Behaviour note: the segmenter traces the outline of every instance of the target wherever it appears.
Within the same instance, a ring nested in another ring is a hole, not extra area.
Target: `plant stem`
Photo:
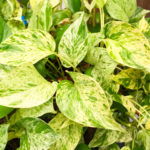
[[[101,27],[101,31],[103,29],[104,25],[104,12],[103,8],[100,8],[100,15]]]
[[[96,8],[93,8],[93,27],[97,26],[96,25]]]
[[[61,65],[60,60],[57,58],[56,58],[60,68],[62,75],[63,78],[65,78],[64,72]]]

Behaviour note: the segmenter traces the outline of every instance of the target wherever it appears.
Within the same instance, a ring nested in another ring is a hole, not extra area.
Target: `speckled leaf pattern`
[[[49,31],[52,24],[52,9],[51,5],[50,0],[44,0],[42,1],[41,1],[38,3],[37,4],[33,11],[33,13],[29,23],[29,29],[40,29],[45,31]]]
[[[12,33],[9,27],[5,22],[1,16],[0,17],[0,44],[2,42],[9,37]]]
[[[55,131],[58,132],[58,133],[61,137],[52,145],[51,146],[49,150],[74,150],[78,143],[81,137],[82,131],[82,126],[68,119],[61,114],[60,113],[52,119],[49,123],[50,127]]]
[[[94,135],[93,139],[90,141],[89,146],[90,147],[105,147],[110,145],[116,142],[120,142],[120,143],[124,142],[128,142],[132,140],[131,133],[126,132],[124,133],[117,131],[109,130],[101,129],[97,129],[95,134]]]
[[[96,4],[98,7],[99,8],[103,8],[103,7],[107,1],[108,0],[94,0]]]
[[[112,79],[119,84],[120,84],[129,89],[136,90],[142,88],[142,87],[144,84],[144,73],[143,71],[131,68],[123,70],[121,72],[116,75],[113,76]]]
[[[83,125],[93,127],[102,127],[108,129],[118,130],[122,131],[123,130],[119,124],[113,119],[110,109],[110,105],[107,99],[103,90],[97,82],[92,78],[86,75],[79,73],[73,72],[69,72],[69,76],[70,75],[74,82],[74,83],[70,82],[72,81],[64,80],[59,83],[56,97],[56,101],[59,108],[62,113],[68,118]]]
[[[37,106],[44,103],[50,99],[54,94],[56,90],[57,86],[57,83],[55,82],[51,83],[45,80],[37,71],[34,67],[34,66],[29,64],[25,64],[13,69],[12,70],[6,77],[1,80],[0,81],[0,105],[17,108],[25,108]]]
[[[107,38],[107,39],[104,40],[107,48],[107,50],[112,59],[119,63],[133,68],[147,70],[145,71],[150,71],[150,45],[148,41],[142,33],[137,29],[133,28],[127,23],[116,21],[109,23],[105,26],[105,34]]]
[[[86,25],[84,21],[84,14],[82,13],[80,17],[72,24],[70,26],[64,33],[61,39],[58,47],[58,51],[59,55],[63,58],[61,61],[63,65],[63,66],[68,68],[72,66],[70,64],[71,64],[76,67],[84,58],[86,56],[87,50],[86,46],[87,44],[87,39],[86,41],[87,36]],[[68,63],[69,62],[69,65]]]
[[[21,129],[23,130],[22,134],[20,138],[20,148],[16,149],[19,150],[48,150],[48,149],[52,143],[53,144],[59,137],[59,136],[54,130],[50,128],[48,124],[41,120],[37,118],[33,118],[29,117],[30,118],[25,118],[20,120],[15,124],[11,127],[11,130],[15,130],[13,131],[16,132]]]
[[[41,59],[47,56],[52,54],[52,53],[55,49],[55,42],[51,35],[43,31],[37,30],[23,30],[25,31],[21,31],[14,34],[7,39],[1,44],[0,45],[0,63],[3,64],[15,66],[17,66],[28,62],[35,63]]]
[[[118,144],[115,143],[107,147],[102,147],[104,148],[101,147],[97,150],[120,150],[120,148]]]
[[[2,124],[4,125],[0,125],[0,150],[4,150],[7,143],[8,135],[8,129],[9,125],[7,124]]]
[[[107,0],[106,7],[107,10],[110,16],[115,19],[125,21],[129,21],[129,17],[130,17],[135,13],[137,5],[136,4],[136,0]]]
[[[45,103],[35,107],[29,108],[23,108],[17,109],[15,113],[10,117],[9,123],[12,124],[13,124],[17,121],[23,118],[28,117],[39,117],[47,113],[51,113],[55,114],[56,112],[54,109],[53,105],[53,101],[52,99],[50,100]]]

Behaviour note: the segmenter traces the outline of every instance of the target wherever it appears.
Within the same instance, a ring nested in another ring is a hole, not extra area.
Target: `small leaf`
[[[35,63],[45,57],[52,54],[52,53],[55,49],[55,42],[51,35],[43,31],[37,30],[23,30],[25,31],[18,32],[14,34],[11,36],[0,45],[0,63],[3,64],[7,65],[18,66],[24,63],[30,62],[34,64]]]
[[[45,103],[35,107],[29,108],[25,108],[17,109],[15,113],[10,117],[9,123],[12,124],[13,124],[19,120],[26,117],[39,117],[47,113],[56,113],[56,111],[54,109],[53,105],[53,101],[52,99],[50,100]]]
[[[47,150],[58,138],[59,137],[57,133],[50,128],[45,122],[39,119],[35,118],[26,118],[19,120],[17,123],[10,127],[12,128],[9,128],[15,132],[22,129],[25,132],[22,132],[22,134],[20,138],[20,148],[17,149],[20,150],[38,150],[36,149],[43,150]]]
[[[51,146],[49,150],[74,150],[78,143],[81,137],[82,131],[82,126],[73,122],[65,117],[61,114],[60,113],[56,115],[49,123],[50,127],[57,132],[58,132],[61,137],[55,142],[57,143],[55,143]]]
[[[29,25],[28,28],[31,29],[38,29],[43,30],[48,32],[49,31],[52,24],[52,9],[51,5],[50,0],[42,0],[44,1],[40,1],[33,10],[33,13],[31,18],[30,19]]]
[[[143,71],[130,68],[129,69],[123,70],[119,73],[118,74],[113,76],[112,79],[118,83],[129,89],[136,90],[142,88],[142,87],[144,83],[144,73]]]
[[[136,0],[107,0],[106,7],[107,10],[110,16],[115,19],[125,21],[129,21],[129,17],[130,17],[135,13],[137,5],[136,2]]]
[[[95,134],[94,135],[93,139],[90,141],[89,146],[90,147],[105,147],[110,145],[116,142],[128,142],[132,140],[131,134],[127,132],[123,133],[118,131],[109,130],[101,129],[97,129]]]
[[[10,29],[1,16],[0,17],[0,44],[2,42],[9,37],[12,33]]]
[[[5,76],[6,77],[1,80],[0,81],[0,105],[16,108],[27,108],[37,106],[44,103],[50,99],[54,94],[56,90],[57,86],[57,83],[55,82],[51,83],[45,80],[36,70],[33,65],[26,64],[25,66],[25,64],[15,68]]]
[[[4,150],[7,143],[8,135],[8,129],[9,125],[7,124],[2,124],[4,125],[0,125],[0,150]]]
[[[15,109],[3,106],[0,106],[0,119],[4,117],[14,110]]]
[[[61,61],[64,67],[68,68],[71,67],[70,63],[76,67],[84,58],[87,52],[86,43],[87,45],[87,39],[86,41],[87,34],[86,29],[86,25],[83,18],[84,14],[82,14],[73,24],[69,26],[69,27],[64,33],[60,41],[58,48],[58,52],[59,54],[64,60],[62,60]],[[68,61],[70,64],[64,61],[65,60]]]
[[[108,39],[104,40],[107,48],[107,50],[112,59],[117,62],[130,67],[138,69],[142,69],[148,71],[150,71],[150,45],[148,41],[142,33],[137,29],[131,27],[131,25],[123,22],[118,22],[114,21],[110,23],[108,23],[105,27],[105,34],[107,38]]]
[[[59,83],[56,97],[56,101],[59,108],[62,113],[68,118],[83,125],[91,127],[97,127],[101,128],[102,127],[108,129],[123,131],[123,130],[119,124],[113,119],[110,109],[110,105],[105,95],[103,90],[96,81],[92,78],[86,75],[79,73],[73,72],[69,72],[69,74],[72,78],[74,80],[74,84],[70,81],[66,80],[64,80]]]

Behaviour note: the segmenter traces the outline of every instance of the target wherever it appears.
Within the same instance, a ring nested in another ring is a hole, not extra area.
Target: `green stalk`
[[[93,8],[93,27],[97,26],[96,25],[96,8]]]
[[[101,31],[103,29],[104,25],[104,12],[103,8],[100,8],[100,14],[101,26]]]

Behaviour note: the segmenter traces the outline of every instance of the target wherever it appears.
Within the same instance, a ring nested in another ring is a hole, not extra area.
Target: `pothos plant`
[[[145,10],[137,6],[136,0],[93,0],[90,2],[86,0],[49,0],[1,0],[0,3],[0,150],[8,149],[27,150],[128,150],[150,150],[150,19],[145,17],[149,10]]]

